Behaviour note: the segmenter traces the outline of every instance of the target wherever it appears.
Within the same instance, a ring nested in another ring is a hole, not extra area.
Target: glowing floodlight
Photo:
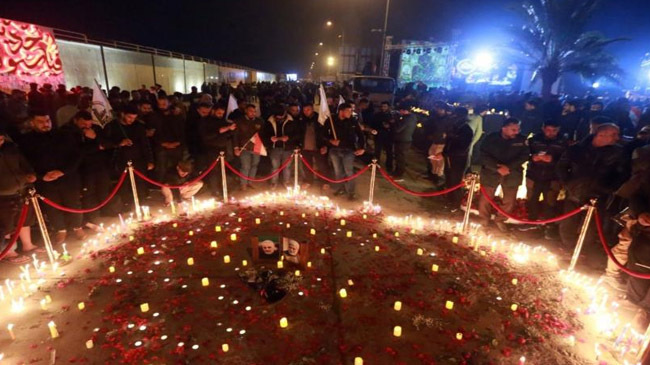
[[[489,52],[485,51],[481,51],[474,56],[473,63],[477,69],[484,71],[489,70],[494,67],[494,56]]]

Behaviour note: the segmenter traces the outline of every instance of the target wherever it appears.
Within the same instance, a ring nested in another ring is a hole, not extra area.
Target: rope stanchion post
[[[466,209],[464,215],[462,228],[462,232],[466,234],[469,232],[470,222],[471,208],[475,191],[477,181],[478,177],[476,173],[471,173],[469,177],[469,182],[470,184],[466,206]]]
[[[140,221],[142,220],[142,214],[138,196],[135,178],[134,175],[134,170],[133,166],[132,161],[128,161],[127,163],[127,167],[130,179],[134,202],[136,213],[137,220]]]
[[[44,245],[51,265],[54,264],[55,259],[54,252],[45,221],[38,200],[39,198],[36,193],[36,190],[32,189],[29,191],[30,195],[30,199],[33,206],[35,215],[40,229],[43,240]]]
[[[300,149],[296,148],[294,151],[294,193],[297,193],[299,188],[299,183],[298,179],[299,171],[299,165],[298,165],[300,158]]]
[[[586,238],[587,232],[592,218],[596,209],[597,199],[591,199],[590,203],[588,206],[586,215],[584,219],[576,245],[568,270],[573,271],[574,270],[580,255],[582,247]]]
[[[369,187],[369,194],[368,201],[370,206],[372,206],[374,198],[374,191],[376,179],[377,163],[377,159],[372,159],[371,168],[371,175]]]
[[[221,175],[222,181],[223,197],[224,203],[228,203],[228,194],[227,181],[225,163],[225,154],[222,150],[219,157],[221,161],[220,168],[221,166]]]

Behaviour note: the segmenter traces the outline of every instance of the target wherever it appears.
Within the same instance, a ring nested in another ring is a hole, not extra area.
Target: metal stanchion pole
[[[222,181],[223,197],[224,203],[228,203],[228,194],[227,181],[225,165],[225,154],[222,150],[219,157],[221,160],[221,169]]]
[[[378,159],[372,159],[371,168],[371,175],[369,187],[369,196],[368,201],[370,206],[372,206],[374,198],[374,191],[376,178],[377,160]]]
[[[591,199],[590,203],[587,209],[587,212],[582,225],[578,239],[568,270],[573,271],[577,263],[582,247],[584,243],[591,220],[596,208],[597,199]]]
[[[299,165],[298,165],[300,158],[300,149],[296,148],[295,150],[294,148],[294,193],[297,193],[299,188],[299,183],[298,179],[299,171]]]
[[[471,207],[473,200],[477,179],[478,177],[476,173],[471,173],[470,178],[469,176],[470,182],[470,186],[466,205],[466,209],[464,215],[462,228],[462,232],[466,235],[469,231],[470,223]]]
[[[29,192],[31,196],[30,199],[34,209],[35,214],[42,236],[45,248],[49,258],[50,264],[54,264],[55,258],[53,249],[45,221],[38,201],[38,197],[35,190],[31,189]]]
[[[131,186],[132,190],[134,203],[135,207],[137,220],[140,221],[142,220],[142,214],[138,196],[137,190],[134,173],[133,172],[133,168],[132,161],[128,161],[127,163],[127,167],[130,179]]]

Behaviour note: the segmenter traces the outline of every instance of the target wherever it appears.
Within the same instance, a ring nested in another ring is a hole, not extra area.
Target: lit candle
[[[452,301],[446,301],[445,308],[449,310],[452,310],[454,305],[454,302]]]
[[[52,299],[50,295],[46,295],[45,298],[45,299],[48,304],[51,303],[52,303]]]
[[[134,241],[134,236],[132,235],[129,236],[129,241]]]
[[[194,231],[192,230],[191,229],[188,233],[189,236],[193,236],[194,235]]]
[[[230,263],[230,257],[229,255],[225,255],[224,258],[224,263]]]
[[[307,264],[307,267],[310,268],[312,267],[312,264],[310,260]]]
[[[40,301],[40,305],[42,310],[46,310],[47,308],[46,301],[45,299],[41,299]]]
[[[82,311],[85,309],[85,303],[83,302],[79,302],[78,304],[78,308],[81,312]]]
[[[93,340],[90,340],[86,341],[86,348],[88,349],[92,349],[94,347],[94,343]]]
[[[377,233],[373,233],[372,236],[373,238],[377,238]]]
[[[176,214],[176,209],[175,204],[173,201],[170,205],[171,211],[172,216],[175,216]]]
[[[137,254],[139,255],[143,255],[144,253],[144,249],[143,247],[139,247],[137,250]]]
[[[288,321],[286,317],[284,317],[280,319],[280,327],[283,328],[287,328],[288,326]]]
[[[217,232],[221,232],[221,230],[222,230],[220,225],[216,225],[215,227],[215,231]]]
[[[284,212],[282,211],[280,211],[280,216],[283,216],[284,214]]]
[[[48,323],[49,331],[50,329],[51,338],[54,338],[52,339],[59,337],[59,333],[53,320]]]
[[[352,232],[351,231],[347,231],[346,234],[346,235],[348,238],[352,237]]]
[[[242,222],[242,218],[240,216],[238,219],[239,224],[240,223]]]
[[[354,365],[363,365],[364,363],[362,358],[360,357],[355,357],[354,361]]]
[[[399,232],[395,232],[394,235],[395,237],[399,237],[400,233],[399,235]]]
[[[402,305],[401,301],[396,301],[394,304],[394,310],[396,311],[400,311],[402,307]]]
[[[353,280],[350,279],[349,278],[347,282],[349,286],[353,286],[354,284]]]
[[[395,326],[393,331],[393,335],[396,337],[400,337],[402,334],[402,330],[401,326]]]
[[[294,274],[296,277],[300,277],[301,275],[301,274],[300,270],[296,270]]]
[[[519,365],[524,365],[526,361],[526,360],[525,356],[521,356],[519,360]]]
[[[462,340],[463,336],[463,334],[459,332],[457,333],[456,334],[456,339],[458,340]]]
[[[202,278],[202,286],[206,287],[209,286],[209,279],[207,277],[203,277],[205,278]]]
[[[512,280],[512,284],[515,285],[519,284],[518,283],[518,279],[517,278],[513,278]]]
[[[438,272],[439,268],[440,267],[436,264],[433,264],[431,270],[434,272]]]
[[[423,250],[422,248],[418,248],[417,251],[417,255],[422,256],[423,254]]]
[[[110,266],[109,268],[109,272],[112,273],[116,272],[115,271],[115,267],[114,266]]]
[[[321,254],[325,254],[325,248],[321,248],[320,252]]]
[[[232,241],[236,241],[237,240],[237,236],[236,233],[232,233],[230,236],[230,240]]]
[[[455,244],[457,244],[459,241],[458,237],[456,236],[455,235],[452,239],[452,242]]]
[[[286,227],[288,230],[291,226],[291,224],[290,223],[286,223]]]
[[[247,266],[247,260],[242,260],[242,266]]]
[[[316,233],[316,231],[313,227],[311,230],[310,228],[310,233],[311,235],[315,235]]]
[[[345,219],[341,219],[340,221],[340,225],[343,226],[347,225],[346,224],[346,223]]]
[[[347,296],[347,292],[345,288],[341,288],[343,289],[340,289],[339,294],[341,298],[346,298]]]
[[[261,219],[259,218],[255,218],[255,224],[259,225],[261,223]]]
[[[218,245],[217,241],[211,241],[211,248],[217,248],[218,246]]]
[[[228,352],[229,350],[229,345],[227,344],[222,344],[222,351],[224,352]]]
[[[187,265],[190,266],[194,265],[194,261],[193,257],[189,257],[187,260]]]
[[[283,260],[282,262],[281,260],[277,262],[277,268],[281,269],[282,267],[283,269]]]
[[[145,313],[149,311],[149,307],[148,303],[142,303],[140,306],[141,312]]]
[[[379,246],[375,246],[374,249],[376,252],[379,252],[380,248]]]
[[[516,311],[518,309],[518,305],[516,304],[512,304],[510,308],[511,308],[512,311]]]
[[[17,339],[15,337],[14,331],[13,333],[14,324],[10,323],[7,325],[7,329],[12,340],[13,340]]]
[[[173,228],[177,228],[178,226],[178,225],[175,221],[172,225]]]

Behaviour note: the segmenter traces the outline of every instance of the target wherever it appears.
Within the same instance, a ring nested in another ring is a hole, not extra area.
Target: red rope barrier
[[[66,207],[54,202],[47,198],[41,196],[41,200],[45,203],[51,206],[56,209],[67,212],[80,214],[89,213],[100,209],[110,202],[119,190],[125,180],[126,176],[126,171],[124,171],[113,189],[107,198],[98,205],[92,208],[78,209]]]
[[[286,168],[294,157],[292,155],[276,170],[270,174],[264,177],[260,178],[252,178],[245,175],[240,172],[233,167],[226,161],[225,163],[226,167],[232,171],[236,175],[239,177],[252,182],[263,182],[269,180],[280,173],[280,172]]]
[[[347,182],[351,180],[355,179],[367,171],[370,167],[370,164],[361,169],[353,175],[337,180],[328,178],[328,177],[321,174],[316,171],[301,154],[301,159],[303,163],[307,168],[311,172],[316,176],[323,180],[324,180],[332,184],[337,184]]]
[[[378,168],[383,177],[391,184],[404,192],[414,196],[425,197],[432,197],[444,195],[454,191],[463,187],[466,184],[463,182],[453,187],[444,190],[432,192],[428,193],[416,192],[400,185],[389,176],[387,172],[383,168]]]
[[[482,194],[486,198],[490,205],[494,208],[501,214],[511,219],[521,223],[528,224],[534,224],[538,225],[552,223],[560,221],[568,218],[580,213],[585,207],[580,207],[574,210],[553,218],[542,220],[531,220],[521,219],[513,216],[504,210],[488,195],[483,186],[481,186],[480,189]]]
[[[147,182],[159,187],[164,187],[172,189],[179,189],[186,186],[194,184],[204,178],[215,168],[221,158],[219,157],[214,160],[210,166],[198,176],[194,179],[183,184],[179,185],[171,185],[159,182],[149,178],[146,175],[135,169],[133,170],[136,175],[141,178]]]
[[[650,279],[650,274],[639,273],[630,269],[629,269],[618,261],[611,251],[611,250],[606,241],[604,234],[600,217],[597,209],[594,213],[596,226],[599,238],[604,249],[607,255],[612,262],[622,271],[633,277],[643,279]]]
[[[19,236],[21,230],[26,220],[28,214],[29,208],[29,204],[25,202],[21,211],[18,222],[16,230],[12,235],[7,245],[1,253],[0,251],[0,260],[4,258],[8,253],[15,245]]]

